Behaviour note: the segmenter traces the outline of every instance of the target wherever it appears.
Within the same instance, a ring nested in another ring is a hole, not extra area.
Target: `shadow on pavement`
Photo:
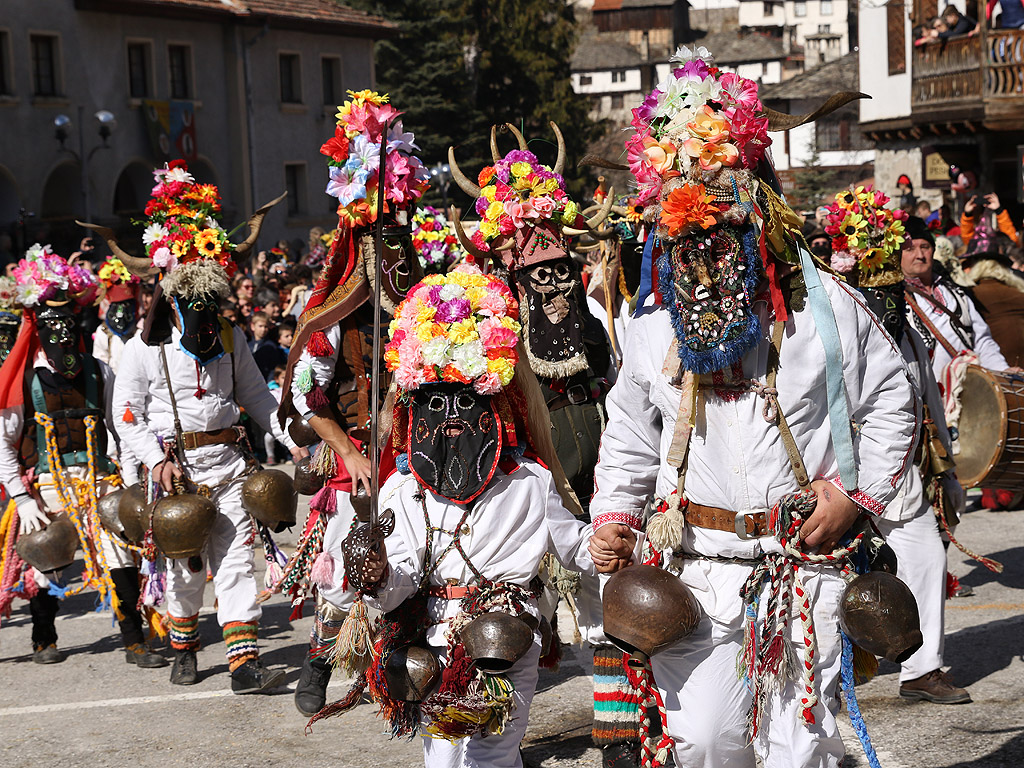
[[[1024,616],[1016,616],[963,629],[946,637],[944,656],[945,663],[953,667],[957,684],[963,686],[970,686],[1009,666],[1014,659],[1023,658],[1020,641],[1024,628]],[[1024,765],[1023,761],[1013,765]]]
[[[1019,734],[990,753],[981,757],[944,766],[944,768],[1007,768],[1024,765],[1024,734]],[[967,732],[982,737],[996,733],[1004,733],[1008,731],[997,731],[993,732],[972,730]],[[1013,729],[1017,732],[1021,729]]]
[[[525,768],[538,768],[547,760],[553,757],[564,759],[578,758],[594,747],[589,724],[581,734],[568,737],[564,734],[554,734],[535,740],[531,740],[528,745],[524,744],[521,751]]]
[[[994,573],[973,560],[966,562],[963,567],[970,567],[973,569],[959,577],[961,582],[976,587],[992,582],[998,583],[1010,587],[1017,587],[1024,582],[1024,547],[1017,547],[991,554],[978,552],[1002,564],[1004,568],[1003,573]],[[970,549],[970,542],[960,542]]]

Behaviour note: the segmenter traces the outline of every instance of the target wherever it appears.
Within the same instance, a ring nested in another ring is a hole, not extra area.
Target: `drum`
[[[971,365],[966,369],[961,398],[961,414],[958,426],[960,451],[955,457],[958,480],[965,488],[979,486],[995,489],[1024,490],[1024,377],[1002,373]]]

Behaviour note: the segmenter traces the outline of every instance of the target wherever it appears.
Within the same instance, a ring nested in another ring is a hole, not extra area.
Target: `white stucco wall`
[[[905,40],[907,68],[905,73],[890,76],[888,70],[888,51],[887,16],[885,6],[873,7],[865,5],[860,8],[859,25],[860,46],[859,57],[859,75],[860,89],[873,98],[860,100],[860,119],[861,123],[907,117],[911,112],[911,26],[907,19]]]
[[[849,6],[848,0],[833,0],[825,5],[828,13],[823,12],[821,0],[806,0],[802,4],[806,14],[800,16],[796,15],[797,0],[786,0],[782,3],[772,3],[770,16],[764,13],[764,3],[755,1],[741,2],[739,9],[739,23],[741,27],[789,27],[795,30],[794,43],[799,46],[804,45],[805,36],[818,33],[823,25],[828,25],[828,32],[840,34],[842,38],[840,55],[844,55],[850,51],[849,31],[847,21]]]

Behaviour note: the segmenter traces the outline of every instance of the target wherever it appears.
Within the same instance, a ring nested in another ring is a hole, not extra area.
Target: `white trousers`
[[[902,664],[899,678],[900,682],[913,680],[942,667],[944,643],[944,618],[947,560],[937,521],[930,507],[925,501],[924,510],[913,518],[903,521],[876,520],[877,526],[897,556],[898,562],[897,576],[907,584],[917,601],[924,644],[918,651]]]
[[[530,707],[535,694],[539,675],[538,664],[541,649],[539,633],[534,633],[534,642],[530,650],[506,674],[515,688],[513,695],[515,708],[510,715],[510,719],[501,735],[475,735],[453,744],[443,739],[423,737],[424,761],[426,768],[522,768],[519,746],[526,733]],[[446,661],[445,647],[431,644],[431,647]]]
[[[241,504],[242,473],[246,463],[240,458],[224,467],[190,470],[190,478],[198,484],[214,485],[228,478],[237,478],[213,492],[211,498],[219,510],[203,553],[204,565],[196,572],[190,571],[185,559],[169,560],[167,574],[167,603],[169,613],[176,617],[188,617],[198,613],[203,603],[207,564],[212,573],[215,593],[218,603],[218,623],[257,621],[261,616],[261,608],[256,599],[258,590],[254,572],[254,542],[246,543],[253,533],[251,520]]]
[[[346,612],[350,610],[355,598],[355,591],[344,587],[345,574],[341,544],[350,532],[355,513],[348,492],[335,491],[337,510],[329,518],[324,534],[323,549],[334,559],[334,577],[331,587],[319,586],[319,594],[325,601]]]
[[[108,569],[134,567],[135,563],[132,553],[124,544],[112,536],[101,526],[97,526],[97,532],[93,539],[103,554]],[[42,502],[43,510],[51,514],[55,514],[63,509],[57,490],[53,483],[53,474],[45,473],[38,476],[35,482]],[[67,469],[68,474],[76,478],[85,479],[88,475],[88,468],[84,466],[74,466]],[[97,483],[97,499],[115,490],[113,485],[102,481]]]
[[[682,580],[690,587],[705,611],[696,631],[675,646],[651,658],[652,670],[667,711],[668,731],[675,741],[674,757],[677,768],[755,768],[755,749],[765,768],[837,768],[846,752],[836,722],[841,653],[837,614],[844,584],[836,569],[813,567],[798,570],[812,601],[817,648],[815,670],[819,701],[813,708],[815,725],[804,725],[800,716],[803,688],[799,679],[787,682],[780,693],[769,697],[760,732],[752,747],[747,744],[746,718],[752,695],[735,671],[743,640],[742,603],[738,592],[751,568],[745,565],[688,559],[683,565]],[[792,644],[798,654],[803,645],[802,627],[795,613],[790,622]]]

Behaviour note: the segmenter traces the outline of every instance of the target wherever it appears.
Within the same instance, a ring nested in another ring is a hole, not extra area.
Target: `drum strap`
[[[945,350],[951,357],[955,357],[960,353],[946,339],[920,307],[909,289],[904,292],[908,303],[908,304],[917,317],[921,320],[928,330],[936,340]],[[946,313],[954,320],[954,330],[959,320],[952,312],[936,303],[932,302],[932,304]]]

